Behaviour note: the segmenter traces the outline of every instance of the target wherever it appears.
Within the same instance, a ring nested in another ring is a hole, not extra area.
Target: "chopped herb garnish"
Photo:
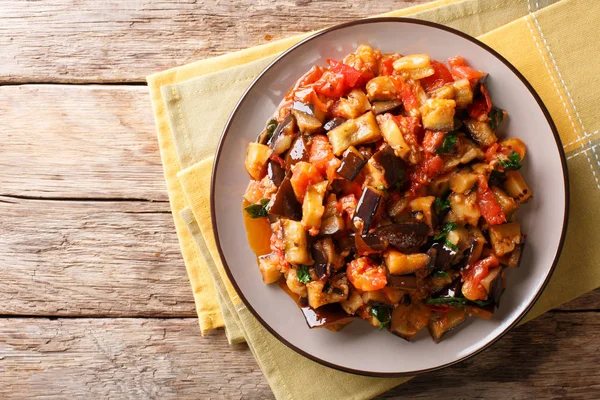
[[[450,153],[451,149],[452,150],[456,143],[457,139],[457,132],[455,131],[451,131],[445,134],[442,145],[437,149],[437,154],[445,154]]]
[[[467,299],[463,298],[455,297],[442,297],[438,298],[429,298],[424,301],[428,305],[440,305],[459,306],[463,306],[467,303]]]
[[[515,151],[512,151],[508,157],[507,159],[502,159],[498,161],[498,166],[502,167],[505,171],[508,170],[519,170],[522,166],[520,162],[521,160],[520,154]]]
[[[271,139],[276,128],[277,128],[278,124],[276,119],[271,119],[268,123],[266,127],[267,133],[267,140]]]
[[[379,329],[381,330],[387,325],[391,322],[391,314],[389,305],[373,304],[369,312],[379,323]]]
[[[444,199],[440,198],[436,198],[434,204],[435,207],[438,212],[441,212],[445,210],[450,208],[450,200],[447,198]]]
[[[446,237],[444,244],[447,247],[451,249],[456,252],[458,251],[458,248],[454,243],[450,242]]]
[[[258,203],[250,205],[244,208],[244,209],[248,214],[253,219],[267,216],[269,208],[268,205],[271,200],[267,198],[263,198]]]
[[[504,118],[504,113],[501,109],[494,107],[488,114],[489,119],[488,123],[490,127],[492,130],[496,130],[497,128],[503,120]]]
[[[312,281],[311,275],[310,274],[309,267],[306,265],[301,265],[296,268],[296,273],[298,281],[305,284]]]
[[[377,187],[377,189],[385,193],[387,193],[387,190],[384,184],[379,184]]]
[[[450,279],[451,279],[450,275],[447,272],[443,271],[436,271],[433,273],[433,277],[443,278]]]
[[[457,226],[455,223],[451,222],[446,222],[442,227],[440,234],[434,237],[434,240],[438,240],[444,237],[451,231],[457,228]]]

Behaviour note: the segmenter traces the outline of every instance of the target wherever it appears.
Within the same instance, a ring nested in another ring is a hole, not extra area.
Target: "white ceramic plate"
[[[246,305],[264,326],[289,347],[318,362],[345,371],[374,376],[397,376],[415,374],[441,368],[468,358],[495,342],[523,317],[544,288],[556,263],[566,229],[568,202],[568,187],[565,157],[554,125],[539,97],[517,70],[498,54],[482,43],[460,32],[433,23],[401,18],[383,18],[355,21],[320,32],[293,47],[268,66],[245,93],[228,121],[220,142],[213,172],[211,201],[213,225],[223,263],[232,282]],[[249,179],[243,167],[247,142],[254,141],[288,89],[315,64],[324,65],[327,58],[341,59],[364,42],[384,52],[429,53],[433,59],[442,60],[460,54],[473,66],[490,74],[487,84],[496,106],[508,110],[509,119],[501,125],[499,137],[518,136],[529,146],[523,173],[534,194],[533,200],[522,208],[519,215],[527,240],[521,267],[507,272],[507,288],[502,298],[501,306],[490,320],[471,318],[436,344],[423,332],[410,343],[385,331],[379,331],[363,321],[357,321],[336,333],[323,329],[308,329],[300,309],[279,286],[263,284],[254,255],[247,243],[243,221],[241,201]]]

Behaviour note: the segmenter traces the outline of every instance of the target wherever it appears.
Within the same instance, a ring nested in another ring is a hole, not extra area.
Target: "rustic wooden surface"
[[[200,337],[193,302],[169,210],[147,90],[143,83],[145,75],[169,67],[416,3],[387,0],[339,1],[295,1],[247,0],[235,2],[134,0],[129,2],[57,0],[36,1],[0,0],[0,199],[0,399],[44,398],[273,398],[268,386],[246,345],[228,346],[222,330]],[[460,365],[419,377],[387,393],[382,398],[598,398],[600,392],[599,289],[516,329],[484,353]]]

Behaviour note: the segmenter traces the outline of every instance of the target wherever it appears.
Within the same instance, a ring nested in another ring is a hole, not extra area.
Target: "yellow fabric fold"
[[[308,398],[323,395],[322,386],[336,386],[328,398],[368,398],[399,384],[404,380],[357,377],[321,366],[291,351],[270,335],[252,316],[240,301],[224,273],[215,245],[211,227],[208,195],[214,146],[233,105],[252,80],[276,54],[294,44],[305,35],[181,67],[148,77],[157,122],[159,141],[174,218],[188,272],[197,301],[202,331],[217,327],[215,315],[223,316],[226,325],[245,337],[277,398]],[[600,285],[600,273],[596,265],[598,256],[594,243],[599,233],[599,218],[594,211],[600,198],[595,191],[599,189],[596,145],[600,112],[594,106],[594,92],[589,88],[590,68],[598,65],[594,24],[600,17],[600,6],[591,0],[535,1],[466,1],[440,1],[391,14],[395,16],[409,15],[444,23],[474,35],[501,53],[521,71],[539,93],[552,115],[568,154],[571,185],[571,220],[561,261],[548,287],[527,317],[531,318]],[[220,107],[215,113],[197,113],[198,105],[211,103],[218,98]],[[323,383],[317,393],[300,384],[305,381]],[[213,275],[216,291],[204,290]]]

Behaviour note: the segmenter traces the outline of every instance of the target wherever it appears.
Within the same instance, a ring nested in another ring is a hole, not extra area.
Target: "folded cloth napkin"
[[[170,70],[148,78],[153,102],[168,189],[178,234],[198,307],[199,319],[203,332],[225,323],[229,341],[247,340],[277,398],[305,398],[326,395],[331,398],[366,398],[391,388],[404,380],[360,377],[332,370],[308,360],[285,347],[260,326],[240,301],[225,275],[216,250],[211,228],[208,201],[210,173],[215,145],[231,109],[252,80],[276,54],[298,41],[299,37]],[[571,184],[571,219],[563,255],[548,287],[527,317],[531,318],[600,285],[600,273],[594,264],[598,252],[592,243],[598,236],[598,216],[592,211],[599,199],[593,192],[600,187],[596,173],[600,163],[596,153],[599,130],[598,111],[593,105],[593,85],[588,84],[597,63],[595,22],[600,15],[600,7],[592,1],[518,1],[498,2],[468,1],[442,1],[390,14],[407,15],[443,23],[475,35],[501,53],[521,71],[537,90],[553,116],[568,155]],[[218,111],[202,104],[220,104]],[[197,110],[214,110],[199,114]]]

